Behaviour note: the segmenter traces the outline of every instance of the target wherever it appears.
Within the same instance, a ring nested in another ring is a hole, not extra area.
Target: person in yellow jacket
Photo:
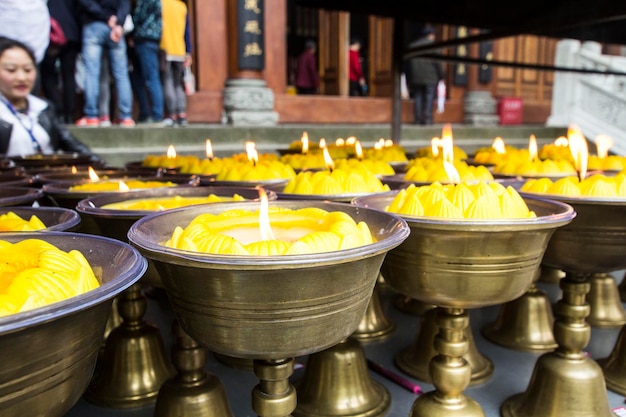
[[[192,48],[190,30],[190,23],[186,4],[180,0],[161,0],[162,16],[162,30],[160,48],[165,52],[166,64],[163,81],[164,103],[167,117],[163,120],[164,126],[184,126],[188,124],[186,112],[186,98],[183,81],[183,74],[185,69],[192,64],[191,52]]]

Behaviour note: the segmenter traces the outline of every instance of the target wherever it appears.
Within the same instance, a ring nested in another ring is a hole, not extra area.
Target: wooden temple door
[[[369,64],[367,78],[370,82],[368,96],[385,97],[391,97],[393,92],[393,70],[392,66],[393,60],[393,46],[392,44],[394,19],[369,16],[369,41],[368,60]]]
[[[318,51],[320,75],[320,94],[327,95],[348,95],[348,81],[347,77],[348,59],[349,13],[343,12],[319,10],[319,44]]]
[[[499,97],[512,96],[521,97],[523,102],[524,123],[544,123],[550,113],[554,75],[553,71],[543,71],[504,67],[497,67],[496,76],[495,95]],[[494,44],[494,51],[495,59],[506,61],[545,65],[550,66],[554,64],[555,49],[557,40],[543,37],[526,35],[497,40]]]

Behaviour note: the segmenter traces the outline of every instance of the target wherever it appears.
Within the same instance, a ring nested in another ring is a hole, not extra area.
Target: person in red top
[[[353,37],[350,42],[349,51],[349,94],[352,96],[363,96],[366,92],[366,85],[364,76],[361,67],[360,56],[361,42],[359,38]]]
[[[298,59],[295,82],[298,94],[317,94],[319,90],[319,84],[320,84],[316,60],[315,54],[316,50],[316,43],[312,40],[308,40],[305,44],[305,49],[299,57]]]

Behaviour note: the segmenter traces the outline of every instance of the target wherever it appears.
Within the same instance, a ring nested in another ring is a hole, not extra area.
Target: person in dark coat
[[[19,41],[0,36],[0,153],[9,156],[22,156],[40,153],[49,154],[58,151],[66,151],[92,155],[90,149],[71,134],[55,117],[54,108],[46,101],[35,96],[30,93],[37,77],[37,67],[34,53],[29,47]]]
[[[57,113],[57,117],[65,123],[73,124],[75,120],[76,106],[76,82],[75,78],[76,62],[81,46],[81,27],[78,14],[78,0],[48,0],[48,6],[51,17],[57,20],[62,29],[67,41],[65,45],[59,48],[49,46],[40,67],[41,84],[43,95],[54,104]],[[60,63],[62,90],[61,95],[58,87],[59,73],[56,62]]]
[[[415,124],[429,125],[433,123],[433,103],[435,96],[437,83],[444,78],[443,68],[440,62],[418,57],[414,57],[407,62],[405,71],[409,92],[414,101],[414,120]],[[411,43],[409,47],[419,46],[434,43],[435,37],[435,32],[434,28],[430,26],[426,26],[423,31],[423,35],[417,40]]]
[[[305,49],[298,58],[295,82],[298,94],[317,94],[319,90],[319,84],[320,84],[318,71],[315,53],[316,53],[316,43],[310,40],[305,43]]]

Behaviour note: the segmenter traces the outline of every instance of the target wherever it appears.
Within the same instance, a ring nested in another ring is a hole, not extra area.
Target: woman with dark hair
[[[4,37],[0,37],[0,153],[9,156],[29,155],[38,153],[49,154],[60,150],[87,154],[91,154],[90,149],[77,139],[58,122],[53,108],[48,102],[30,94],[37,76],[37,67],[33,51],[21,42]]]

